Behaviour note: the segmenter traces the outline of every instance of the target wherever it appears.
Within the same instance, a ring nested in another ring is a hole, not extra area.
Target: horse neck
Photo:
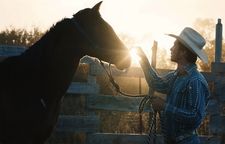
[[[40,59],[40,63],[42,71],[41,81],[40,83],[44,84],[44,91],[45,95],[49,101],[56,99],[60,100],[63,95],[64,95],[70,84],[73,76],[79,64],[79,60],[86,54],[83,49],[84,43],[82,39],[80,37],[78,32],[74,32],[72,33],[70,29],[67,27],[63,33],[53,34],[55,33],[49,34],[48,33],[44,36],[43,36],[41,40],[36,43],[33,47],[34,50],[38,51]],[[32,51],[32,46],[31,49]]]
[[[78,60],[89,53],[90,52],[87,52],[85,47],[86,47],[85,41],[83,39],[80,35],[78,31],[77,32],[73,25],[66,26],[64,26],[64,28],[60,31],[65,31],[60,33],[56,31],[50,32],[43,36],[41,40],[34,44],[39,46],[33,46],[36,47],[41,47],[42,51],[41,49],[42,53],[47,57],[45,58],[52,57],[52,59],[65,60],[69,60],[70,62],[72,58],[73,59],[76,61],[80,61]],[[55,28],[57,26],[56,24]]]
[[[58,90],[62,89],[60,90],[62,91],[58,93],[64,93],[70,84],[73,76],[79,64],[80,59],[85,55],[85,53],[83,49],[83,45],[82,41],[79,36],[79,33],[75,33],[71,34],[70,35],[71,31],[66,31],[68,32],[64,32],[62,35],[58,36],[60,37],[57,42],[53,42],[56,44],[53,51],[54,51],[54,57],[51,65],[53,66],[54,65],[53,69],[50,71],[54,72],[54,77],[58,77],[59,79],[54,78],[54,83],[59,85],[55,85]]]

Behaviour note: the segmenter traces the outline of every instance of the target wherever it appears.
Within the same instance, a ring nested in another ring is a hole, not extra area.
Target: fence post
[[[151,64],[153,68],[156,68],[156,62],[157,50],[158,42],[156,41],[154,41],[152,49],[152,55]]]
[[[221,21],[221,19],[218,19],[218,23],[216,25],[216,33],[215,48],[215,62],[217,63],[221,62],[222,47],[222,33],[223,27]]]
[[[212,143],[224,143],[225,141],[225,115],[224,117],[225,112],[224,110],[225,106],[224,101],[225,103],[225,95],[224,91],[225,87],[225,63],[221,63],[222,43],[222,28],[221,19],[218,19],[218,23],[216,25],[216,29],[215,48],[215,63],[212,63],[211,67],[211,71],[214,78],[214,83],[213,94],[210,99],[208,106],[209,118],[210,118],[209,125],[210,133],[214,135],[214,139],[210,139],[211,144]]]
[[[157,63],[156,59],[157,55],[158,42],[156,41],[154,41],[153,43],[152,50],[152,54],[151,65],[155,70],[156,68],[156,61]],[[149,125],[150,127],[153,122],[154,124],[153,129],[154,127],[153,131],[151,131],[149,132],[153,132],[155,136],[156,132],[156,123],[157,125],[156,117],[158,112],[154,111],[153,112],[149,112]],[[154,93],[154,89],[153,89],[149,87],[149,95],[153,95]],[[156,135],[155,137],[154,135],[153,140],[153,141],[151,142],[156,143]]]

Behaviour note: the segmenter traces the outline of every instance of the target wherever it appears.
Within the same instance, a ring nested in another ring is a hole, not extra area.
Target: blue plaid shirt
[[[185,67],[186,75],[179,75],[177,70],[168,73],[167,75],[159,76],[155,70],[151,68],[148,70],[148,74],[145,73],[147,81],[150,87],[157,91],[168,95],[166,100],[164,112],[162,114],[162,131],[166,139],[175,138],[183,134],[192,132],[198,128],[202,121],[206,113],[205,111],[208,100],[209,95],[209,91],[207,82],[201,73],[197,71],[197,68],[195,64],[193,64]]]

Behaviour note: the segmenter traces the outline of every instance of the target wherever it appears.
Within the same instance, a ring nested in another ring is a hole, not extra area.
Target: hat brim
[[[185,41],[178,36],[173,34],[167,34],[167,35],[175,38],[183,44],[192,52],[198,56],[204,63],[208,63],[208,58],[205,52],[204,51],[199,49],[200,48],[194,47],[192,45],[192,47],[188,45]]]

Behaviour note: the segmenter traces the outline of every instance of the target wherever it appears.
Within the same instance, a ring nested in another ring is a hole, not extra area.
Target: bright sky
[[[118,33],[122,33],[133,36],[137,39],[142,39],[147,36],[151,39],[157,40],[163,47],[169,47],[165,33],[170,33],[179,34],[182,29],[187,26],[193,27],[191,26],[197,18],[212,18],[217,24],[217,19],[220,17],[225,24],[225,0],[103,0],[100,11],[102,16],[114,29]],[[35,26],[41,28],[41,30],[45,30],[49,28],[58,21],[66,17],[70,17],[81,9],[94,6],[94,5],[101,0],[0,0],[0,7],[1,11],[0,16],[0,31],[11,26],[18,28],[27,28],[29,29]],[[136,44],[139,45],[149,46],[152,44]]]

